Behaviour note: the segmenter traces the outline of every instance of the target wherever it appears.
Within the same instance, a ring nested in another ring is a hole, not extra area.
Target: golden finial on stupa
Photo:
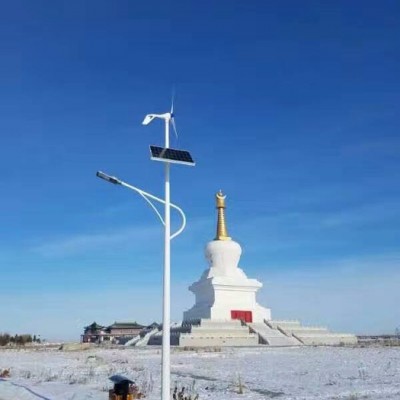
[[[226,209],[225,201],[226,195],[223,195],[222,191],[220,190],[216,195],[216,207],[218,211],[217,222],[217,232],[215,240],[231,240],[231,239],[228,235],[226,226],[225,217],[225,207]]]

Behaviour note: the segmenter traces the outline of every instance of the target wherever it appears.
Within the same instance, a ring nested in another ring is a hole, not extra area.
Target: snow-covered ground
[[[400,348],[330,348],[326,347],[284,348],[263,348],[223,349],[219,352],[189,351],[173,349],[171,362],[172,382],[189,388],[200,395],[199,399],[232,400],[258,399],[299,400],[347,399],[400,400]],[[160,385],[160,348],[138,348],[104,349],[97,348],[85,351],[69,352],[54,350],[0,350],[0,370],[10,368],[11,378],[0,381],[0,400],[23,400],[40,399],[57,400],[108,399],[109,376],[118,373],[133,379],[147,394],[147,400],[159,399]],[[240,395],[240,385],[244,391]]]

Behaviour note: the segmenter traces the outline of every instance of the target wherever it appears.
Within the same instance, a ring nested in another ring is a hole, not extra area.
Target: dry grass
[[[175,382],[174,388],[172,392],[172,400],[198,400],[200,395],[196,393],[195,388],[196,382],[197,381],[193,380],[192,384],[187,387],[181,385],[177,382]]]

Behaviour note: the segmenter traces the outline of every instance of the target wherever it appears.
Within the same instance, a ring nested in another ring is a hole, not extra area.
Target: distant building
[[[81,341],[84,343],[100,343],[105,342],[116,343],[121,344],[138,335],[146,327],[135,322],[115,322],[109,326],[103,326],[93,322],[92,324],[85,327],[83,335],[81,335]]]
[[[81,341],[84,343],[99,343],[103,341],[104,341],[104,337],[109,335],[106,332],[106,327],[100,325],[95,322],[92,323],[92,324],[85,327],[83,335],[81,335]],[[109,338],[105,339],[109,341]]]

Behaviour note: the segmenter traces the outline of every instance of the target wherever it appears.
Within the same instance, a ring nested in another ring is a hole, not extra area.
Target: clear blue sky
[[[197,162],[196,168],[174,167],[172,173],[172,199],[188,212],[188,230],[173,243],[173,318],[178,320],[194,301],[187,288],[204,270],[203,246],[215,235],[214,192],[221,188],[228,194],[228,229],[245,250],[240,264],[248,275],[264,282],[258,301],[271,308],[274,318],[299,318],[310,324],[326,324],[333,329],[357,332],[392,332],[400,323],[400,184],[400,78],[400,4],[396,1],[198,1],[22,1],[2,2],[0,13],[0,154],[0,331],[39,333],[48,338],[77,338],[83,326],[95,320],[101,323],[135,319],[143,323],[161,319],[162,229],[142,199],[95,178],[98,168],[161,195],[163,175],[160,164],[149,161],[148,144],[162,144],[162,123],[140,126],[145,113],[168,111],[172,86],[176,87],[176,120],[180,135],[171,145],[191,150]]]

